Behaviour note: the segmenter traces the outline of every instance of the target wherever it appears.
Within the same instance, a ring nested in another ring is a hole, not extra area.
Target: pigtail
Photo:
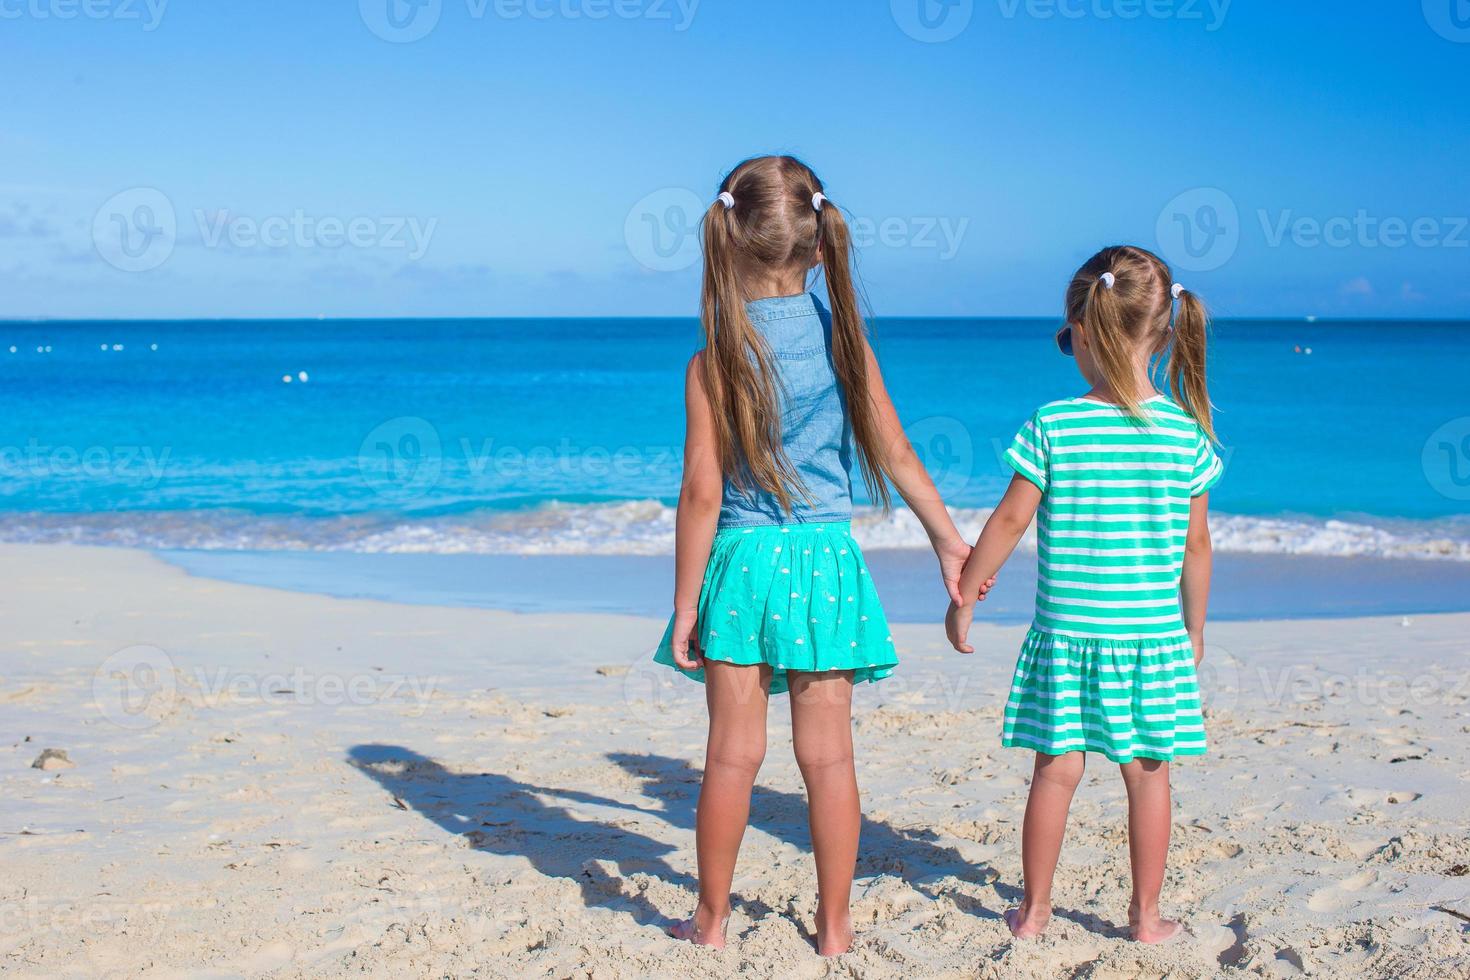
[[[777,377],[766,340],[750,323],[737,270],[740,231],[736,211],[717,199],[706,212],[702,224],[704,260],[701,294],[701,320],[704,336],[703,378],[711,405],[722,471],[736,487],[749,490],[752,485],[772,495],[786,513],[792,509],[794,491],[805,496],[807,489],[783,448],[780,400],[773,379]]]
[[[885,477],[888,471],[887,452],[881,438],[880,425],[872,403],[868,380],[868,364],[865,325],[860,311],[857,291],[851,269],[852,237],[840,209],[823,198],[817,212],[820,252],[827,286],[832,322],[832,350],[834,370],[846,396],[848,414],[858,454],[861,472],[870,498],[887,510],[891,505],[891,496]]]
[[[1110,271],[1104,271],[1091,280],[1081,314],[1086,341],[1110,390],[1129,416],[1141,422],[1142,413],[1134,363],[1134,356],[1125,311],[1126,299],[1121,293],[1130,289],[1130,285]],[[1111,283],[1104,278],[1111,277]]]
[[[1210,440],[1216,440],[1212,422],[1212,406],[1207,387],[1206,363],[1207,355],[1208,313],[1203,301],[1188,289],[1179,289],[1179,309],[1174,323],[1173,336],[1168,358],[1167,372],[1173,397],[1193,417]]]

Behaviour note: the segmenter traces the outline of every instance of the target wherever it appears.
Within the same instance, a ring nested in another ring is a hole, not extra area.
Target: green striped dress
[[[1192,647],[1181,616],[1179,590],[1192,498],[1208,491],[1222,476],[1222,463],[1196,421],[1173,400],[1159,394],[1143,403],[1143,419],[1133,418],[1119,407],[1088,398],[1074,398],[1043,405],[1023,427],[1004,456],[1009,465],[1043,492],[1038,521],[1039,576],[1035,618],[1020,654],[1004,715],[1003,743],[1054,755],[1074,751],[1098,751],[1116,763],[1140,757],[1164,760],[1207,751]]]

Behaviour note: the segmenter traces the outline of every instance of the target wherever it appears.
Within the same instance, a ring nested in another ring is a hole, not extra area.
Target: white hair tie
[[[818,191],[811,197],[813,209],[819,212],[822,210],[824,202],[827,200],[822,192]]]
[[[722,204],[726,210],[734,209],[735,204],[735,200],[732,194],[727,191],[721,191],[717,199]]]
[[[1171,295],[1173,299],[1178,300],[1185,291],[1185,287],[1181,284],[1175,282],[1171,287]]]
[[[1116,282],[1116,276],[1111,272],[1105,272],[1100,275],[1100,280],[1107,289],[1111,291],[1114,287]]]

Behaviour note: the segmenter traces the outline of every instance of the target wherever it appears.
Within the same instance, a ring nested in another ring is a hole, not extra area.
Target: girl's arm
[[[889,475],[900,495],[921,522],[939,561],[946,589],[952,601],[957,601],[960,572],[971,550],[960,535],[931,478],[914,451],[888,394],[874,352],[865,342],[869,393],[880,430]]]
[[[1191,499],[1189,522],[1181,582],[1181,603],[1184,622],[1194,650],[1195,664],[1199,664],[1204,656],[1204,632],[1212,570],[1212,545],[1208,523],[1208,492]]]
[[[1033,482],[1016,473],[1002,499],[988,520],[965,566],[958,585],[960,595],[951,606],[946,622],[947,633],[954,648],[961,653],[972,653],[974,648],[967,643],[968,630],[973,616],[974,603],[982,590],[982,585],[992,580],[1009,557],[1031,523],[1042,499],[1042,492]]]
[[[686,435],[683,478],[676,519],[676,565],[674,605],[673,654],[677,665],[688,671],[704,666],[697,639],[697,606],[709,558],[721,504],[723,476],[718,456],[713,416],[703,383],[700,363],[701,353],[691,358],[686,373]]]

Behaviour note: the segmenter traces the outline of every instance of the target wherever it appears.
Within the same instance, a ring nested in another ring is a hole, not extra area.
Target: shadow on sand
[[[538,786],[498,773],[454,773],[438,762],[402,746],[364,743],[349,750],[348,762],[381,785],[389,795],[447,832],[465,837],[478,850],[524,858],[540,873],[578,883],[584,905],[628,912],[637,922],[665,927],[673,923],[640,893],[628,894],[621,879],[639,871],[693,891],[697,884],[691,875],[671,867],[667,859],[674,846],[632,830],[619,819],[589,819],[585,812],[572,813],[569,804],[593,805],[655,817],[682,831],[693,831],[700,774],[688,761],[654,754],[610,753],[608,759],[641,782],[644,795],[661,803],[659,807],[643,807],[575,789]],[[963,911],[983,918],[998,919],[1000,914],[967,895],[942,888],[941,879],[950,875],[992,888],[1003,901],[1017,901],[1020,891],[999,882],[999,874],[987,866],[974,866],[930,831],[901,828],[864,817],[858,876],[886,873],[903,878],[931,899],[945,893]],[[804,795],[756,787],[752,803],[751,825],[800,849],[811,850]],[[732,903],[751,920],[774,911],[764,903],[732,896]],[[607,873],[597,860],[614,862],[618,876]]]
[[[364,743],[350,748],[347,762],[379,783],[397,801],[452,834],[464,836],[474,848],[496,854],[525,857],[540,874],[576,882],[586,906],[629,912],[637,922],[666,928],[675,922],[662,915],[642,893],[627,894],[620,879],[641,872],[693,891],[697,885],[691,875],[672,868],[665,858],[675,847],[628,829],[616,820],[604,822],[574,813],[556,801],[639,811],[638,807],[579,790],[535,786],[498,773],[454,773],[436,761],[402,746]],[[763,904],[732,896],[732,904],[753,920],[773,911]],[[608,860],[617,866],[618,876],[610,875],[597,861]]]
[[[1013,904],[1021,898],[1021,889],[1002,883],[998,872],[987,865],[976,865],[965,858],[953,847],[944,845],[933,831],[895,826],[863,816],[856,876],[863,877],[887,873],[899,877],[930,898],[945,895],[966,913],[989,919],[1000,919],[1000,911],[987,908],[971,896],[943,888],[940,880],[949,876],[991,888],[1003,901]],[[663,809],[655,811],[677,828],[693,831],[701,772],[685,760],[652,754],[632,753],[608,753],[609,759],[641,782],[643,795],[663,802]],[[811,851],[805,795],[755,786],[749,825],[804,851]]]

